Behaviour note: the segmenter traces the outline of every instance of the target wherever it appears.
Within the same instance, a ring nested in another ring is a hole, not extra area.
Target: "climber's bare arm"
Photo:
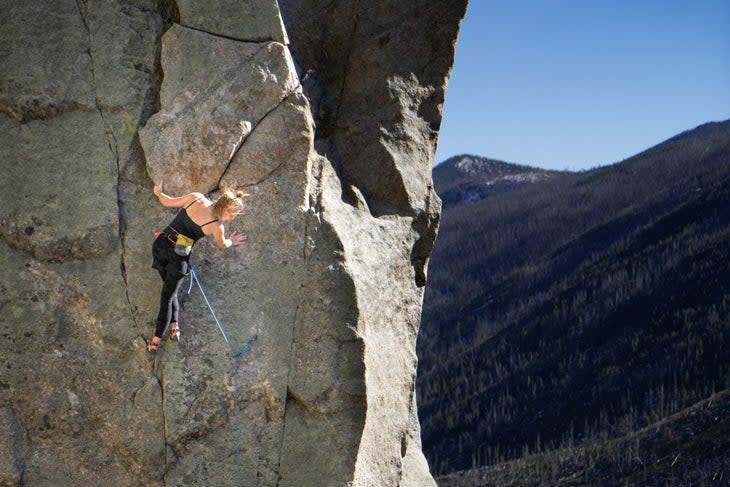
[[[153,192],[158,198],[162,205],[169,208],[184,207],[196,200],[204,198],[204,196],[200,193],[190,193],[186,195],[178,197],[169,196],[163,192],[162,183],[154,184]]]
[[[248,237],[245,234],[237,232],[232,232],[229,238],[226,238],[225,234],[225,230],[224,225],[221,224],[214,226],[212,234],[217,245],[220,249],[224,249],[244,243]]]

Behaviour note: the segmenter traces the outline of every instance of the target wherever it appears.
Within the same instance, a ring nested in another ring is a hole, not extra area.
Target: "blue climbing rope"
[[[235,351],[228,336],[218,318],[210,302],[196,273],[191,264],[190,268],[191,280],[188,292],[189,295],[193,286],[193,281],[196,283],[211,314],[228,348],[229,353],[232,359],[231,381],[233,388],[232,392],[237,426],[236,472],[237,476],[237,487],[241,487],[242,483],[241,462],[240,456],[241,452],[241,442],[242,430],[240,414],[240,409],[237,394],[237,386],[235,382],[235,377],[238,370],[240,358],[251,349],[257,338],[255,334],[237,351]]]
[[[199,279],[192,266],[190,266],[191,280],[188,295],[191,291],[193,282],[196,283],[203,297],[205,302],[208,307],[215,322],[229,350],[229,352],[234,361],[250,350],[253,344],[257,340],[257,335],[253,335],[238,351],[234,350],[230,340],[218,318],[205,292]]]

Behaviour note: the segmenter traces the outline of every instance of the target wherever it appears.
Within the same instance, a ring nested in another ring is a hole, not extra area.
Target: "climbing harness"
[[[154,234],[156,239],[162,234],[173,245],[173,249],[176,254],[182,257],[186,257],[190,255],[192,247],[195,242],[193,239],[181,233],[169,224],[166,228],[171,230],[171,232],[163,231],[156,231]]]
[[[236,465],[237,487],[241,487],[242,483],[241,462],[241,442],[242,430],[240,414],[240,408],[237,395],[238,388],[235,379],[239,365],[239,359],[250,350],[257,339],[256,333],[238,350],[234,350],[230,340],[218,318],[207,296],[199,279],[191,264],[190,271],[191,281],[188,290],[189,295],[193,286],[193,281],[197,285],[206,304],[228,348],[232,361],[231,377],[232,391],[237,428],[236,449]]]

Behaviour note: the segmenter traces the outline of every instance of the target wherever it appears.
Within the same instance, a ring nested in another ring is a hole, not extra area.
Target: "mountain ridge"
[[[556,449],[567,441],[584,441],[615,437],[621,424],[637,430],[650,419],[685,409],[709,394],[727,388],[722,375],[730,376],[730,356],[722,350],[730,346],[730,286],[726,247],[730,246],[730,222],[724,210],[730,205],[730,120],[705,124],[668,139],[619,163],[576,173],[563,172],[533,184],[522,184],[473,202],[460,202],[444,208],[441,231],[432,257],[419,342],[419,401],[425,452],[437,475],[522,457],[524,452]],[[660,409],[654,402],[660,391],[664,402]]]
[[[434,187],[441,198],[445,209],[463,203],[470,204],[522,185],[534,183],[547,179],[560,172],[554,171],[467,154],[462,154],[446,160],[433,168]]]

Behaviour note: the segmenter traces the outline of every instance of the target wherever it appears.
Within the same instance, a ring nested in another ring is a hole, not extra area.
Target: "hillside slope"
[[[652,486],[681,485],[727,485],[730,462],[726,454],[730,448],[730,393],[726,390],[666,419],[611,441],[597,441],[578,446],[572,445],[553,451],[538,454],[493,466],[457,472],[439,478],[439,487],[492,487],[518,485],[523,486],[553,485],[564,486],[599,485],[604,487],[629,485]]]
[[[444,209],[439,237],[431,260],[419,347],[419,412],[422,420],[424,448],[433,470],[441,474],[502,461],[557,448],[621,436],[662,420],[728,387],[730,371],[730,214],[730,123],[707,124],[677,136],[620,163],[581,173],[557,173],[530,184],[523,184],[470,204],[460,203]]]

